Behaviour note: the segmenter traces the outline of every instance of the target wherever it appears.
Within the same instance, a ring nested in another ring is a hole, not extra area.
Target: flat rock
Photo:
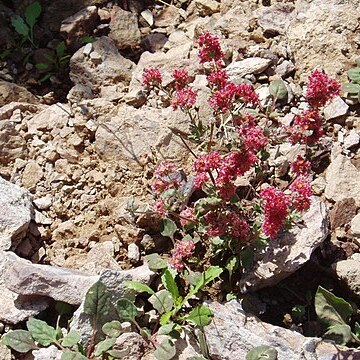
[[[257,74],[261,73],[267,69],[270,65],[272,61],[268,59],[257,57],[250,57],[252,58],[247,58],[243,60],[232,62],[226,69],[226,71],[230,79],[230,80],[234,81],[238,80],[248,74]]]
[[[46,296],[58,301],[62,301],[74,305],[79,305],[90,287],[94,283],[98,280],[98,276],[92,276],[73,270],[46,265],[41,265],[33,264],[29,261],[20,258],[13,253],[7,253],[7,261],[4,267],[3,274],[4,282],[8,289],[18,294],[25,295],[31,295]]]
[[[92,44],[92,51],[89,56],[84,54],[84,48],[80,48],[72,57],[70,60],[70,78],[75,85],[79,84],[87,87],[93,92],[98,92],[101,87],[123,84],[124,86],[129,84],[134,66],[133,62],[123,57],[119,52],[114,42],[108,37],[104,36]],[[94,51],[97,54],[99,59],[95,62],[90,58]]]
[[[13,246],[18,245],[24,237],[30,222],[33,209],[31,201],[30,194],[24,189],[3,179],[0,176],[0,250],[8,250]]]
[[[338,97],[333,98],[329,103],[324,109],[324,116],[326,120],[330,120],[338,118],[347,114],[349,107],[341,98],[342,97],[336,96]]]
[[[215,13],[220,11],[220,4],[218,1],[212,0],[195,0],[195,6],[199,15],[202,16],[210,16]]]
[[[357,206],[360,206],[360,173],[350,160],[343,155],[339,154],[332,160],[329,166],[326,171],[326,183],[325,194],[326,198],[334,202],[338,202],[347,198],[354,198]]]
[[[25,188],[31,192],[34,192],[36,188],[43,176],[43,171],[41,166],[35,161],[29,161],[26,165],[23,172],[22,177],[22,184]]]
[[[211,323],[204,328],[210,359],[223,360],[245,359],[246,355],[252,348],[263,345],[272,346],[278,351],[278,360],[303,360],[308,359],[333,360],[336,353],[336,359],[355,359],[360,358],[360,351],[355,349],[349,349],[330,342],[325,342],[318,338],[306,337],[299,333],[294,331],[262,322],[254,316],[247,316],[240,305],[235,299],[223,305],[216,303],[210,303],[209,307],[213,311],[214,315]]]
[[[302,226],[295,226],[290,230],[281,234],[279,237],[269,242],[264,251],[255,255],[254,266],[240,279],[240,284],[242,292],[253,291],[265,287],[272,286],[293,273],[297,270],[309,260],[312,253],[325,239],[328,234],[328,211],[326,205],[317,198],[313,196],[310,209],[302,216]]]
[[[337,202],[331,210],[330,215],[330,220],[331,228],[334,229],[343,226],[347,224],[353,219],[356,214],[356,209],[357,209],[355,200],[352,198],[347,198]]]
[[[350,258],[345,260],[339,261],[333,264],[332,267],[335,271],[338,277],[346,283],[348,287],[355,295],[360,296],[360,259],[359,254],[355,254]]]
[[[0,107],[10,103],[11,102],[20,102],[31,103],[35,104],[39,102],[39,99],[33,94],[25,88],[20,86],[13,83],[2,80],[0,80]]]
[[[360,142],[360,137],[359,132],[354,129],[353,128],[345,138],[344,141],[344,148],[346,149],[350,149],[357,146]]]
[[[60,360],[62,355],[62,351],[58,349],[55,345],[51,345],[51,346],[45,348],[41,348],[38,350],[33,350],[32,353],[34,360]]]

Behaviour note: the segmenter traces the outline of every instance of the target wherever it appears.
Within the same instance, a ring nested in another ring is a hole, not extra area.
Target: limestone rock
[[[7,250],[11,248],[11,246],[16,246],[23,238],[28,228],[31,218],[32,210],[33,212],[30,195],[26,190],[5,180],[0,177],[0,250]]]
[[[25,88],[15,84],[6,81],[0,80],[0,107],[10,103],[11,102],[22,102],[33,103],[35,104],[39,102],[38,98]]]
[[[210,358],[218,360],[222,360],[245,359],[246,355],[252,348],[263,345],[273,346],[278,352],[278,360],[290,360],[311,359],[332,360],[335,353],[337,358],[342,360],[360,357],[360,351],[355,349],[349,349],[330,342],[325,342],[318,338],[306,337],[295,331],[272,325],[262,322],[254,316],[247,316],[238,302],[233,300],[223,305],[214,302],[209,305],[214,314],[214,318],[210,324],[204,328],[207,344],[208,345]]]
[[[330,220],[331,228],[334,229],[343,226],[347,224],[353,219],[356,214],[356,203],[354,199],[352,198],[347,198],[337,202],[331,210],[330,215]]]
[[[143,337],[139,334],[134,332],[129,332],[120,335],[117,339],[113,347],[114,349],[123,350],[128,349],[126,355],[121,359],[128,360],[142,360],[144,353],[148,346],[146,342]]]
[[[93,52],[95,52],[99,55],[100,61],[96,63],[92,62],[90,58],[83,54],[84,48],[79,49],[72,57],[70,60],[70,79],[76,84],[80,84],[90,88],[92,92],[98,92],[101,86],[108,86],[120,84],[125,85],[129,84],[134,66],[134,63],[120,55],[115,43],[109,38],[104,36],[92,44]]]
[[[359,145],[360,141],[360,136],[359,132],[353,129],[352,129],[349,134],[345,137],[344,142],[344,148],[346,149],[350,149]]]
[[[352,292],[356,295],[360,297],[360,259],[359,254],[355,254],[350,258],[345,260],[339,261],[332,265],[332,267],[335,271],[338,277],[344,281]]]
[[[360,204],[360,181],[359,183],[360,173],[356,167],[352,164],[350,160],[343,155],[339,154],[331,162],[329,166],[326,171],[326,183],[325,194],[326,198],[332,201],[337,202],[347,198],[354,198],[358,207]]]
[[[0,343],[0,358],[3,360],[10,360],[12,359],[11,350],[6,346]]]
[[[138,25],[138,20],[137,15],[132,12],[126,11],[117,6],[114,6],[111,15],[111,20],[109,25],[110,29],[110,33],[109,36],[114,42],[119,49],[134,48],[139,47],[141,39],[141,34]]]
[[[348,111],[349,107],[341,98],[342,97],[336,96],[338,97],[333,98],[329,103],[324,109],[324,116],[326,120],[331,120],[346,115]]]
[[[212,0],[196,0],[195,2],[195,6],[200,16],[210,16],[215,13],[220,11],[220,4],[218,1]]]
[[[265,287],[272,286],[293,273],[309,260],[312,253],[325,239],[328,233],[328,211],[326,205],[313,196],[310,209],[302,216],[302,226],[295,226],[290,230],[281,234],[278,238],[271,240],[264,250],[265,251],[255,255],[253,267],[241,277],[240,284],[242,291],[253,291]]]
[[[360,213],[359,213],[352,219],[351,224],[351,231],[353,235],[359,238],[360,238]]]
[[[25,188],[31,192],[35,192],[36,187],[42,178],[43,176],[43,171],[40,165],[35,161],[30,161],[26,165],[22,175],[22,184]]]
[[[32,352],[33,357],[34,355],[34,360],[60,360],[62,355],[62,351],[58,349],[55,345],[51,345],[51,346],[45,348],[41,348],[38,350],[33,350]]]
[[[268,59],[256,57],[251,57],[253,58],[249,58],[231,63],[226,69],[226,71],[230,79],[230,80],[234,81],[238,80],[248,74],[258,74],[266,70],[272,61]]]

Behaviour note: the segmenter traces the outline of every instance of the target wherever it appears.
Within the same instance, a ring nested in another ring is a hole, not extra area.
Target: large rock
[[[39,103],[39,99],[29,91],[23,87],[6,81],[0,80],[0,107],[15,101],[18,102]]]
[[[13,253],[0,251],[0,291],[1,295],[0,310],[0,321],[11,324],[16,324],[36,315],[47,308],[49,304],[49,298],[40,296],[36,296],[20,295],[8,289],[5,284],[6,277],[4,273],[4,270],[8,262],[11,261]]]
[[[360,254],[356,252],[351,258],[337,262],[332,266],[336,273],[339,278],[344,281],[352,292],[358,296],[360,296]]]
[[[325,71],[333,76],[337,74],[345,74],[347,69],[352,66],[352,60],[349,61],[349,54],[356,54],[356,45],[354,40],[357,33],[358,21],[354,14],[360,13],[359,2],[356,0],[342,1],[344,0],[301,0],[296,2],[296,6],[297,16],[290,24],[286,33],[288,42],[295,57],[298,74],[309,74],[312,70],[320,65]]]
[[[325,194],[326,198],[334,202],[342,201],[347,198],[354,198],[358,207],[360,204],[360,171],[352,164],[351,160],[347,158],[343,155],[339,154],[332,161],[326,171],[326,183]]]
[[[90,88],[94,93],[98,93],[101,87],[105,87],[119,85],[123,87],[129,84],[134,66],[133,62],[123,57],[119,52],[113,41],[109,38],[104,36],[92,44],[88,44],[84,47],[79,49],[72,57],[70,61],[70,78],[74,83],[75,85],[79,84]]]
[[[7,250],[14,246],[18,245],[23,238],[28,228],[30,222],[33,209],[30,194],[24,189],[3,179],[0,176],[0,250]]]
[[[109,25],[110,29],[109,37],[115,42],[116,46],[120,49],[131,48],[137,48],[140,44],[141,38],[141,34],[138,25],[138,20],[137,15],[129,11],[125,11],[118,6],[114,6],[112,10],[111,16],[111,20]]]
[[[278,360],[307,360],[305,359],[331,360],[335,358],[340,360],[360,358],[360,351],[355,349],[350,349],[328,342],[323,341],[319,338],[305,337],[298,332],[264,323],[254,316],[247,316],[238,302],[234,300],[223,305],[216,303],[211,303],[210,307],[214,314],[213,321],[204,329],[209,352],[210,358],[216,360],[225,360],[244,359],[249,351],[255,347],[265,345],[274,347],[278,353]]]
[[[99,127],[95,135],[95,148],[98,154],[105,160],[120,160],[141,162],[141,156],[155,148],[164,157],[170,159],[182,158],[186,152],[178,136],[174,134],[170,128],[175,128],[181,131],[187,131],[189,122],[186,116],[180,111],[174,111],[170,108],[160,109],[145,107],[138,109],[126,105],[119,107],[117,115]]]
[[[248,58],[238,61],[231,63],[226,69],[226,71],[230,79],[230,80],[234,81],[238,80],[248,74],[258,74],[266,70],[272,61],[268,59],[257,57]]]
[[[240,283],[241,289],[245,292],[249,290],[253,291],[265,287],[272,286],[293,273],[309,260],[312,253],[325,239],[328,234],[328,211],[326,205],[318,199],[313,197],[310,209],[302,216],[302,224],[294,227],[290,230],[282,234],[277,238],[269,242],[264,251],[255,255],[254,262],[254,266],[241,278]]]

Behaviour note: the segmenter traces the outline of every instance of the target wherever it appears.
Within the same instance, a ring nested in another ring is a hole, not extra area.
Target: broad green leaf
[[[155,358],[159,360],[169,360],[173,358],[176,354],[176,348],[174,344],[170,339],[171,338],[166,338],[160,343],[154,353]]]
[[[349,78],[350,79],[357,82],[360,78],[360,68],[356,67],[356,68],[349,69],[347,72],[347,74]]]
[[[167,262],[158,254],[157,253],[153,253],[146,256],[145,255],[145,260],[146,260],[150,269],[154,271],[167,268],[168,266]]]
[[[111,339],[106,339],[98,343],[95,349],[95,356],[100,356],[105,352],[111,349],[113,345],[114,345],[117,339],[115,338],[109,338]]]
[[[55,306],[55,310],[57,311],[59,315],[62,315],[71,313],[73,308],[70,304],[64,302],[58,301]]]
[[[160,290],[149,298],[148,300],[153,306],[160,314],[170,311],[173,307],[174,305],[174,301],[172,296],[170,292],[166,290]]]
[[[29,318],[27,322],[26,321],[26,325],[33,339],[43,346],[48,346],[58,339],[56,337],[56,329],[50,326],[44,321],[37,319],[33,318]]]
[[[201,327],[208,325],[211,321],[213,314],[209,307],[208,307],[204,305],[200,305],[193,309],[185,318],[188,321],[192,323]]]
[[[154,290],[153,290],[148,286],[147,285],[137,281],[127,281],[125,284],[127,288],[134,290],[140,293],[143,292],[145,292],[151,295],[156,293],[155,292]]]
[[[174,314],[171,312],[167,312],[163,314],[162,315],[160,318],[160,325],[163,325],[161,326],[168,324],[171,318],[171,316]]]
[[[58,59],[61,59],[64,55],[66,49],[66,45],[65,45],[64,41],[61,41],[55,48],[55,49]]]
[[[264,346],[259,346],[254,348],[248,352],[245,359],[248,360],[276,360],[278,359],[277,354],[278,356],[278,353],[276,349],[272,347],[263,345]]]
[[[269,90],[270,94],[275,98],[280,100],[284,100],[287,99],[288,95],[288,91],[286,86],[284,82],[281,80],[274,80],[270,82]]]
[[[170,333],[177,331],[175,332],[180,332],[181,330],[181,326],[175,323],[171,322],[171,323],[164,325],[161,326],[158,331],[158,335],[167,335],[172,334]]]
[[[10,347],[16,351],[22,353],[26,353],[30,351],[30,350],[37,349],[37,347],[29,331],[23,330],[14,330],[10,332],[9,332],[4,335],[3,334],[2,340],[4,344],[5,345]]]
[[[81,338],[79,333],[77,331],[73,330],[71,330],[65,337],[62,341],[62,346],[67,347],[71,347],[79,343]]]
[[[326,327],[328,328],[335,325],[341,324],[346,324],[349,318],[354,312],[354,311],[351,305],[343,299],[336,296],[330,292],[320,286],[319,286],[315,295],[315,310],[320,322]]]
[[[117,337],[121,335],[122,331],[121,323],[119,321],[115,320],[113,320],[113,321],[105,323],[102,328],[103,333],[108,336],[111,337]]]
[[[121,350],[116,349],[108,350],[109,351],[105,352],[114,358],[117,359],[121,359],[123,358],[130,353],[130,349],[129,347],[125,347],[125,349],[121,349]]]
[[[92,285],[86,294],[85,298],[84,307],[84,312],[89,315],[97,316],[101,315],[104,316],[108,314],[109,306],[109,293],[105,285],[101,281],[97,281],[96,283]]]
[[[342,91],[346,93],[355,94],[357,94],[360,90],[360,85],[352,83],[345,83],[343,84],[342,85]]]
[[[161,232],[162,235],[168,237],[173,238],[176,231],[177,231],[177,227],[175,223],[175,222],[170,219],[164,219],[163,222],[163,228]]]
[[[220,275],[223,271],[223,269],[217,266],[211,266],[204,272],[203,272],[201,277],[197,280],[194,290],[196,290],[196,293],[201,289]]]
[[[35,65],[38,70],[45,70],[49,69],[50,65],[45,63],[39,63]]]
[[[26,38],[29,36],[30,29],[29,28],[21,17],[17,15],[16,15],[11,18],[11,23],[17,33],[21,35]]]
[[[164,286],[171,294],[174,300],[175,303],[178,297],[179,297],[179,293],[177,285],[173,276],[169,269],[166,269],[161,277],[162,282]]]
[[[340,345],[345,345],[351,341],[352,337],[351,329],[349,325],[345,324],[337,324],[328,328],[326,332],[323,337],[326,339],[331,340],[335,342]]]
[[[134,321],[134,320],[138,314],[138,311],[135,305],[130,301],[126,299],[121,299],[117,302],[116,306],[118,314],[121,320],[126,321]]]
[[[78,352],[68,350],[64,350],[61,357],[61,360],[88,360],[87,357]]]
[[[36,23],[41,13],[41,5],[37,1],[27,6],[27,8],[25,10],[25,15],[26,23],[32,28]]]

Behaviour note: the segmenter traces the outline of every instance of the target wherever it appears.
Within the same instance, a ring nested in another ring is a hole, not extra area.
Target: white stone
[[[351,230],[352,234],[360,238],[360,213],[359,213],[352,219],[351,224]]]
[[[238,80],[242,78],[248,74],[257,74],[261,73],[266,70],[271,63],[272,60],[258,57],[250,57],[252,58],[247,58],[243,60],[237,61],[232,63],[225,69],[230,79],[230,80],[234,81]]]
[[[333,98],[329,103],[324,109],[324,116],[326,120],[329,120],[334,119],[347,114],[349,107],[341,98],[342,97],[336,96],[338,97]]]
[[[140,257],[140,254],[139,247],[134,243],[128,245],[128,254],[127,254],[130,261],[135,262],[135,263],[139,261]]]
[[[345,149],[349,149],[359,144],[360,140],[360,136],[358,132],[356,130],[352,129],[349,134],[345,137],[344,142],[344,147]]]
[[[93,48],[92,43],[90,43],[86,44],[83,48],[83,53],[85,56],[89,56],[92,51]]]
[[[147,9],[143,11],[142,10],[141,15],[144,19],[149,25],[149,26],[153,26],[154,22],[154,18],[152,12],[148,9]]]
[[[38,209],[41,210],[46,210],[50,208],[52,204],[52,197],[50,196],[45,196],[34,200],[33,202]]]

